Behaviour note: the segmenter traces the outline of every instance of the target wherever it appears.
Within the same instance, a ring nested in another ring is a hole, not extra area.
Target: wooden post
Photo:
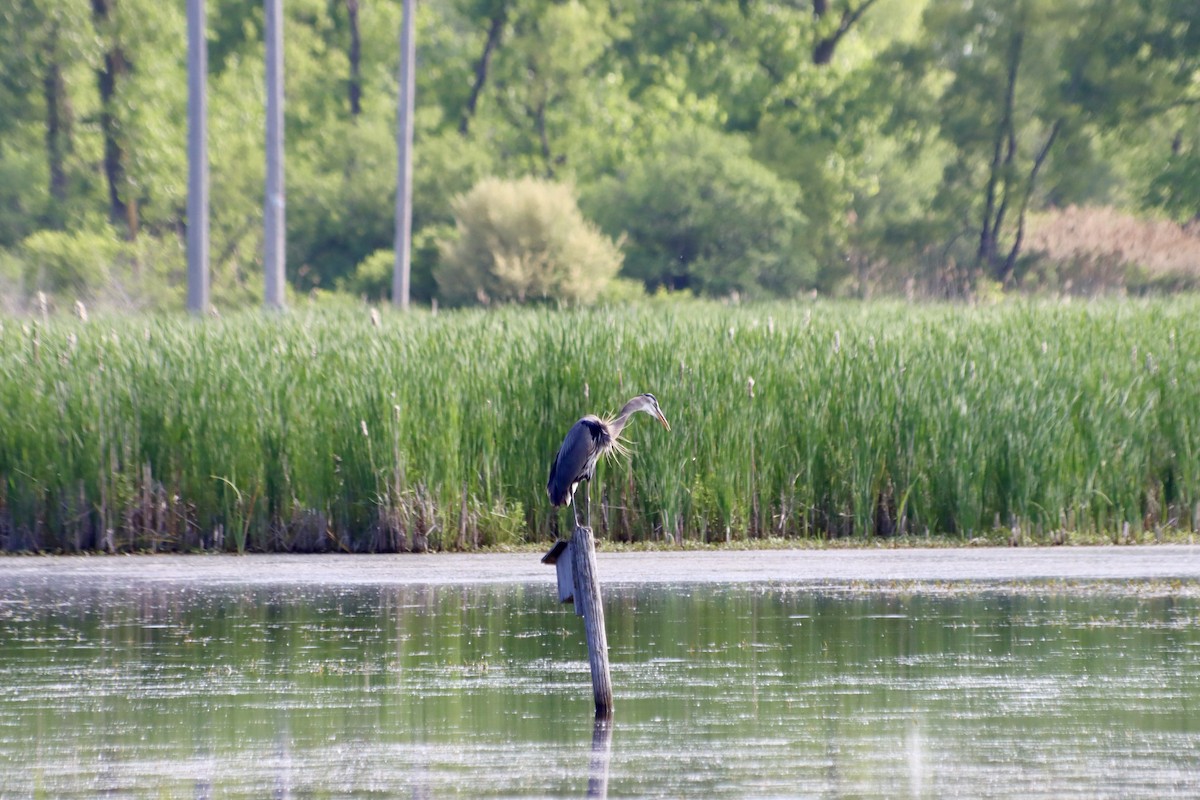
[[[571,542],[574,572],[574,600],[577,611],[583,615],[593,687],[596,714],[596,718],[610,718],[613,712],[613,701],[604,616],[597,575],[593,534],[589,527],[576,527]]]
[[[555,566],[558,592],[559,603],[574,603],[574,570],[573,552],[569,541],[559,539],[540,561],[544,564]]]
[[[583,617],[592,678],[597,722],[606,721],[612,718],[613,704],[606,631],[597,575],[593,534],[589,527],[576,527],[571,541],[559,540],[542,559],[542,563],[556,567],[559,602],[573,602],[576,615]]]

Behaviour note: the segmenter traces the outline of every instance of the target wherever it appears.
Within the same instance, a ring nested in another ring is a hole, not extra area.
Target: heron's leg
[[[585,527],[590,528],[590,485],[591,487],[590,480],[586,483],[585,494],[586,506],[585,513]]]
[[[573,497],[573,501],[571,505],[574,520],[576,528],[580,527],[579,514],[579,499],[577,495]],[[586,488],[585,493],[586,495]]]

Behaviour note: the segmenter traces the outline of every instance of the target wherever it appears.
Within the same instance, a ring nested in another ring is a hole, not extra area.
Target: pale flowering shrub
[[[442,241],[441,259],[435,272],[440,297],[451,304],[552,300],[578,304],[593,304],[621,267],[623,255],[616,244],[585,219],[580,211],[572,188],[564,184],[532,178],[513,180],[487,178],[452,202],[456,225],[455,236]]]

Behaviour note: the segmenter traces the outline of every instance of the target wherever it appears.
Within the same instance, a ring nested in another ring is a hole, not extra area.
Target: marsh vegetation
[[[593,494],[596,535],[616,541],[729,542],[773,537],[970,536],[999,529],[1019,540],[1059,541],[1082,535],[1117,540],[1197,528],[1200,498],[1200,308],[1196,299],[1170,300],[980,306],[810,303],[742,306],[664,301],[588,310],[508,309],[405,316],[311,309],[280,316],[242,315],[203,321],[168,316],[0,321],[0,541],[8,550],[350,550],[462,549],[550,539],[558,528],[543,489],[548,465],[566,428],[585,412],[612,412],[633,393],[654,391],[674,429],[630,428],[636,458],[602,465]]]

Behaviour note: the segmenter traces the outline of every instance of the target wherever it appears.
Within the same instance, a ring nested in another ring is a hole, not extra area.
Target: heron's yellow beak
[[[657,417],[658,419],[666,429],[667,431],[671,431],[671,426],[665,417],[660,410],[657,413]]]

